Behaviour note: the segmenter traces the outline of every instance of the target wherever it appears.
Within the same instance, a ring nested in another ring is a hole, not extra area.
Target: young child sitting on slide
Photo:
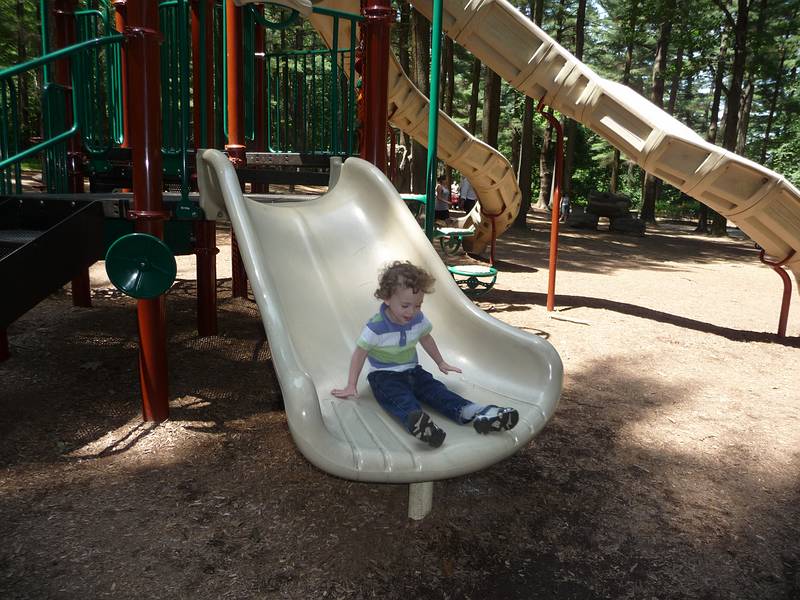
[[[395,261],[381,272],[375,297],[382,301],[379,312],[368,321],[359,338],[351,359],[347,386],[341,389],[333,389],[331,393],[338,398],[357,396],[356,385],[365,360],[369,360],[369,373],[367,378],[376,399],[383,408],[400,421],[410,434],[433,447],[440,447],[447,435],[420,406],[422,402],[460,424],[471,423],[478,434],[511,429],[517,424],[519,417],[517,410],[490,405],[486,406],[471,402],[451,391],[418,364],[416,346],[418,342],[434,361],[442,373],[462,371],[444,360],[431,334],[432,325],[420,310],[425,294],[433,291],[434,279],[429,273],[408,262]]]

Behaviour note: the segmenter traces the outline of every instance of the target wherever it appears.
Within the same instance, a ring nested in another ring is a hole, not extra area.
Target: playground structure
[[[258,42],[260,8],[236,6],[233,2],[148,2],[141,0],[115,3],[116,31],[111,26],[110,6],[100,12],[104,35],[96,36],[98,24],[86,29],[88,38],[73,45],[68,21],[79,16],[71,0],[59,0],[58,55],[44,55],[35,68],[52,63],[58,72],[46,90],[46,140],[26,149],[14,135],[5,134],[0,165],[6,200],[20,206],[20,160],[44,151],[49,190],[60,193],[82,191],[82,156],[89,156],[89,170],[104,190],[133,188],[133,199],[117,194],[102,198],[105,217],[116,206],[136,223],[121,221],[131,229],[164,239],[170,223],[183,229],[188,250],[198,254],[198,313],[210,316],[205,334],[214,331],[214,217],[200,210],[192,194],[192,166],[196,148],[224,146],[233,167],[221,166],[218,154],[208,156],[214,167],[203,173],[205,194],[225,200],[215,210],[232,215],[238,245],[234,246],[234,295],[246,295],[246,280],[239,264],[239,249],[250,276],[260,280],[254,288],[276,358],[285,367],[281,382],[293,435],[310,461],[339,475],[368,480],[389,480],[424,483],[486,466],[486,462],[442,465],[413,451],[380,447],[375,432],[387,425],[358,409],[345,416],[324,404],[332,375],[326,371],[310,376],[314,356],[305,356],[288,329],[296,322],[282,311],[293,288],[274,272],[281,255],[277,246],[267,253],[261,244],[272,243],[248,232],[272,232],[275,210],[255,213],[242,198],[241,185],[247,179],[258,192],[279,176],[250,168],[255,164],[284,164],[296,171],[285,180],[299,182],[296,168],[356,153],[354,124],[358,38],[363,39],[363,91],[366,107],[359,153],[380,170],[386,169],[386,119],[434,148],[473,181],[482,201],[463,223],[476,226],[475,246],[486,245],[512,222],[519,208],[519,193],[508,161],[434,111],[425,131],[426,101],[388,57],[388,31],[393,13],[387,1],[368,4],[361,15],[342,13],[355,2],[320,2],[308,16],[331,48],[318,53],[331,59],[321,69],[330,91],[329,144],[311,160],[293,137],[302,124],[324,123],[305,118],[302,101],[288,110],[293,76],[257,85],[260,69],[245,73],[260,53],[267,65],[272,58]],[[594,129],[646,169],[727,216],[797,277],[800,267],[800,193],[777,174],[708,143],[632,91],[596,76],[509,4],[501,0],[472,3],[450,0],[444,3],[416,5],[436,23],[518,89]],[[376,173],[349,160],[343,169],[344,179],[324,198],[337,207],[352,199],[342,218],[370,216],[374,231],[353,237],[374,248],[374,255],[362,263],[372,279],[378,263],[401,254],[419,261],[440,274],[420,236],[397,211],[398,200]],[[138,300],[141,378],[145,419],[163,420],[168,414],[163,295]],[[519,437],[511,433],[499,435],[489,456],[498,461],[535,434],[552,414],[561,386],[560,363],[544,343],[533,361],[544,368],[524,390],[516,385],[528,380],[516,371],[508,376],[512,391],[481,389],[479,395],[505,394],[521,403],[526,394],[539,399],[528,406],[528,426]],[[335,271],[357,255],[352,251],[326,267],[322,241],[329,232],[302,230],[298,224],[308,218],[300,207],[285,224],[311,248],[306,264],[315,285],[344,287]],[[502,329],[460,298],[458,330],[471,339],[485,327],[510,347],[529,336]],[[70,264],[74,290],[85,289],[85,263],[98,259],[96,248]],[[352,339],[352,312],[324,355],[347,355],[345,339]],[[276,60],[278,73],[299,73],[298,62],[300,53],[284,50]],[[382,221],[363,202],[370,189],[397,219]],[[100,90],[87,108],[79,102],[81,74]],[[358,269],[348,300],[370,296],[362,288],[367,272]],[[110,64],[124,40],[125,51],[118,56],[122,77],[99,77]],[[23,68],[3,72],[4,99],[15,97],[10,79]],[[444,338],[443,350],[459,355],[462,338]],[[279,97],[261,96],[261,103],[248,101],[274,85],[287,93]],[[13,131],[13,101],[3,107],[5,131]],[[181,192],[164,203],[163,187],[171,181]],[[89,54],[65,70],[63,56]],[[112,95],[123,107],[121,120],[109,109]],[[158,15],[158,9],[178,11],[174,21]],[[275,31],[285,31],[292,19],[271,24]],[[159,53],[159,18],[167,57]],[[441,126],[442,136],[431,135],[431,119]],[[64,272],[49,283],[57,287],[64,283]],[[471,366],[480,363],[477,357],[461,355]],[[260,156],[246,152],[250,146],[262,148]],[[253,45],[233,43],[252,35]],[[82,71],[97,52],[95,67]],[[443,296],[454,297],[449,280]],[[433,317],[446,320],[435,305]],[[269,107],[256,115],[251,106]],[[322,210],[322,199],[308,203]],[[359,430],[346,444],[353,426]],[[360,36],[353,23],[362,22]]]
[[[8,357],[6,327],[36,303],[71,279],[75,305],[90,306],[88,266],[101,258],[117,238],[135,231],[148,231],[165,240],[175,254],[196,253],[198,266],[198,330],[201,335],[216,334],[215,243],[214,225],[201,219],[193,189],[195,147],[225,147],[238,164],[241,180],[251,182],[254,190],[267,190],[270,183],[326,183],[329,156],[348,156],[356,152],[355,119],[355,83],[348,84],[340,65],[355,62],[354,44],[330,51],[322,47],[294,50],[280,32],[294,21],[269,23],[262,10],[243,10],[230,3],[210,1],[112,2],[96,1],[79,4],[76,0],[41,1],[43,56],[3,72],[0,148],[0,192],[3,198],[3,255],[15,255],[0,266],[5,277],[14,276],[13,263],[35,264],[33,250],[48,238],[59,238],[66,248],[52,247],[38,255],[58,254],[60,269],[43,268],[40,282],[28,284],[26,276],[0,312],[0,356]],[[44,82],[40,108],[43,116],[42,140],[25,141],[20,132],[18,92],[21,77],[39,77]],[[92,250],[80,252],[64,242],[81,229],[71,222],[70,209],[83,214],[82,207],[95,201],[105,219],[93,220]],[[21,194],[21,161],[40,155],[48,196]],[[159,396],[158,419],[166,417],[166,376],[162,343],[158,342],[153,370],[161,384],[142,386]],[[148,318],[143,325],[142,336],[151,341],[163,339],[163,326]],[[247,295],[243,270],[234,268],[235,294]],[[47,212],[51,218],[45,220],[34,200],[63,208]],[[297,74],[300,62],[312,74],[302,83]],[[359,15],[329,15],[332,21],[344,18],[360,19]],[[164,307],[153,307],[158,323]],[[53,228],[58,231],[46,237],[40,234]],[[162,194],[167,186],[180,192]],[[243,152],[247,145],[262,152]],[[270,110],[255,112],[256,104]],[[145,415],[152,415],[145,400]],[[84,194],[87,178],[90,194]]]

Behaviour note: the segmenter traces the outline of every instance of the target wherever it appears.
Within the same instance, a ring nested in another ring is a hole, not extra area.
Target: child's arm
[[[356,386],[360,374],[367,356],[367,351],[357,345],[354,351],[351,359],[347,384],[345,388],[331,390],[332,395],[339,398],[347,398],[352,396],[357,397],[357,390]]]
[[[435,362],[442,373],[454,372],[461,373],[462,370],[445,362],[434,340],[430,334],[428,334],[423,337],[419,341],[423,348]]]

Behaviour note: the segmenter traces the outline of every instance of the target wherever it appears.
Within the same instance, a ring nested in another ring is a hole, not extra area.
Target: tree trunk
[[[443,90],[442,95],[444,112],[452,118],[455,89],[454,52],[454,44],[452,39],[446,36],[444,40],[444,51],[443,55],[444,67],[443,72],[447,72],[446,82],[443,82]],[[446,184],[449,190],[452,183],[452,168],[446,164],[445,169]]]
[[[668,3],[666,13],[663,17],[653,66],[652,81],[651,101],[659,107],[663,107],[664,83],[664,74],[666,70],[668,49],[671,35],[672,23],[673,3]],[[661,180],[651,174],[647,173],[644,180],[644,191],[642,205],[640,213],[640,218],[648,223],[655,224],[655,207],[659,195]]]
[[[413,72],[415,85],[419,88],[426,97],[430,97],[430,29],[428,20],[420,13],[412,7],[412,24],[414,35],[414,67]],[[427,155],[427,148],[418,142],[414,140],[412,154],[412,189],[416,194],[425,193],[426,185]]]
[[[767,163],[767,151],[769,146],[772,129],[775,124],[778,102],[783,92],[784,80],[788,78],[785,76],[784,71],[787,59],[787,51],[790,39],[796,34],[796,30],[790,26],[785,31],[782,38],[779,65],[775,77],[775,82],[770,94],[769,101],[769,110],[765,130],[761,153],[761,164]],[[789,81],[796,81],[797,66],[796,62],[790,71],[790,76]],[[799,7],[795,7],[793,12],[789,19],[789,23],[794,23],[797,19]],[[789,97],[790,101],[794,93],[792,87],[789,87]],[[786,118],[794,118],[794,115],[790,115],[786,110]],[[788,60],[793,60],[789,56]]]
[[[670,115],[674,115],[675,107],[680,86],[684,60],[684,50],[683,43],[682,40],[677,51],[670,90],[667,107],[667,111]]]
[[[540,173],[540,186],[538,199],[536,205],[537,209],[545,210],[550,208],[549,206],[551,195],[553,172],[551,141],[553,134],[553,128],[548,122],[544,128],[542,142],[539,159]],[[556,41],[560,43],[563,37],[565,1],[560,0],[557,16],[556,35]],[[535,15],[537,25],[541,26],[542,12]]]
[[[565,125],[566,143],[563,172],[563,188],[562,195],[573,199],[572,184],[572,173],[574,165],[574,158],[576,145],[577,129],[577,123],[572,119],[565,117]],[[579,0],[576,18],[575,31],[575,57],[582,62],[584,48],[585,28],[586,0]]]
[[[742,103],[740,107],[737,131],[737,138],[735,150],[737,154],[744,156],[746,151],[747,131],[748,133],[750,114],[754,92],[754,83],[749,77],[744,86]]]
[[[777,104],[781,91],[783,83],[783,73],[787,50],[786,45],[787,38],[784,36],[784,42],[781,48],[781,56],[775,82],[772,88],[769,99],[769,109],[766,124],[760,159],[761,164],[765,164],[767,157],[767,150],[769,146],[771,133],[777,109]]]
[[[479,99],[482,64],[476,56],[473,60],[471,79],[471,90],[469,110],[468,130],[470,134],[475,135],[477,128],[477,115]]]
[[[743,86],[743,98],[740,106],[737,131],[736,152],[741,155],[745,154],[750,117],[755,88],[755,80],[758,76],[757,57],[761,54],[763,47],[763,37],[766,20],[768,0],[761,0],[758,13],[758,18],[753,37],[752,51],[746,63],[746,80]]]
[[[22,143],[26,145],[31,133],[29,129],[28,90],[28,73],[23,73],[19,75],[18,103],[19,116],[21,125],[21,131],[23,138]],[[17,62],[22,63],[27,61],[26,35],[26,30],[24,4],[23,0],[17,0],[16,5],[17,27]]]
[[[500,114],[501,80],[499,76],[487,66],[486,69],[485,80],[483,109],[482,132],[483,141],[496,149],[498,145],[499,124]]]
[[[395,26],[398,38],[398,48],[397,55],[400,65],[407,75],[410,73],[410,32],[411,28],[410,21],[410,14],[411,6],[406,2],[400,2],[400,19],[399,24]]]
[[[747,50],[746,46],[749,11],[749,5],[747,0],[737,0],[737,13],[734,31],[734,52],[731,79],[727,95],[725,128],[723,140],[723,147],[728,150],[735,151],[738,132],[739,109],[741,104],[743,80],[745,71]],[[727,218],[717,213],[713,217],[711,235],[720,236],[727,236]]]
[[[520,163],[518,175],[518,183],[521,194],[520,210],[515,220],[514,227],[521,228],[527,228],[527,215],[530,209],[532,197],[531,188],[532,178],[531,174],[533,149],[533,124],[534,102],[532,98],[526,97],[524,103],[522,130],[520,145]]]
[[[534,99],[526,96],[524,103],[520,157],[520,165],[518,177],[518,182],[521,193],[521,201],[520,210],[515,220],[514,227],[527,229],[527,215],[530,209],[532,198],[532,177],[534,132],[533,131]],[[543,9],[543,0],[529,0],[530,4],[531,18],[535,23],[541,24]]]
[[[638,17],[639,3],[636,1],[631,4],[629,15],[628,28],[629,36],[627,41],[623,74],[622,83],[627,86],[630,81],[630,74],[632,69],[634,48],[634,34]],[[609,189],[613,193],[617,193],[619,185],[620,164],[621,158],[621,152],[615,148],[613,154],[611,169]]]
[[[510,161],[518,182],[519,174],[520,148],[521,144],[521,130],[517,128],[512,129],[511,148],[511,159]]]
[[[543,131],[542,142],[539,159],[539,165],[540,181],[539,194],[535,208],[541,210],[545,210],[549,209],[553,173],[553,169],[550,154],[550,144],[552,132],[552,127],[546,125]]]
[[[709,110],[709,122],[706,136],[706,140],[715,145],[718,134],[718,117],[721,100],[721,96],[724,84],[724,75],[727,56],[728,38],[723,29],[714,76],[714,87],[711,106]],[[709,218],[713,219],[716,212],[710,209],[704,204],[701,203],[698,214],[698,223],[694,232],[703,233],[709,233]]]

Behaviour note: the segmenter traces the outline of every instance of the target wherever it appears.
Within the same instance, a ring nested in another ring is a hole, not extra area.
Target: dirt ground
[[[196,337],[194,283],[187,263],[168,298],[171,419],[159,426],[141,421],[134,302],[110,288],[95,268],[94,309],[73,308],[68,288],[45,301],[9,329],[13,358],[0,366],[0,598],[165,598],[600,599],[800,599],[800,377],[800,310],[796,291],[786,340],[775,338],[782,284],[776,274],[760,264],[753,244],[741,239],[716,240],[693,235],[689,226],[663,223],[644,238],[568,230],[561,237],[556,312],[546,312],[548,223],[540,215],[530,220],[530,232],[508,232],[498,243],[499,282],[478,304],[499,319],[550,340],[565,363],[565,388],[556,416],[528,448],[488,470],[436,484],[433,513],[417,524],[406,519],[408,486],[360,484],[331,477],[308,464],[291,442],[267,342],[253,303],[231,299],[225,244],[221,242],[218,337]]]

